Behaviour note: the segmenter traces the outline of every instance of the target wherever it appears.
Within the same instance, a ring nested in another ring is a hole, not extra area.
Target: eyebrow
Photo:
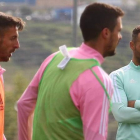
[[[11,38],[17,38],[18,36],[19,35],[15,35],[11,36]]]

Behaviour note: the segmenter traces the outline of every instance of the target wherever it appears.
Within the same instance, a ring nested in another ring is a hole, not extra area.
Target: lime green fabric
[[[79,111],[75,106],[73,103],[72,99],[71,99],[69,91],[72,84],[78,77],[78,76],[86,70],[91,68],[91,67],[99,65],[98,61],[93,59],[79,59],[71,58],[71,59],[67,65],[64,70],[57,68],[57,66],[63,58],[63,56],[59,52],[52,60],[47,67],[44,73],[41,81],[39,86],[39,90],[36,107],[35,109],[33,131],[33,140],[84,140],[82,125],[82,123]]]

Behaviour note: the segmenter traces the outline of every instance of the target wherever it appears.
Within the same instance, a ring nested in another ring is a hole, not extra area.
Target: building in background
[[[113,5],[121,7],[127,7],[127,8],[132,10],[135,9],[135,8],[137,4],[137,0],[97,0],[97,2],[107,3]]]
[[[13,3],[19,4],[23,4],[36,5],[36,0],[0,0],[0,2],[3,2],[9,4],[15,4]]]
[[[57,8],[51,11],[53,12],[51,12],[53,20],[58,21],[71,21],[72,16],[73,8],[69,7],[66,7],[62,8]]]
[[[118,6],[121,6],[122,4],[122,0],[98,0],[96,1],[101,2],[110,4]]]
[[[58,8],[67,7],[71,7],[73,4],[73,0],[36,0],[36,5],[40,7],[45,7]]]

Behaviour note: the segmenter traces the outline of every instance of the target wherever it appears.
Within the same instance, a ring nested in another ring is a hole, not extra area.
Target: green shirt
[[[128,65],[121,68],[111,73],[110,76],[112,80],[114,88],[114,93],[112,99],[112,112],[115,118],[118,123],[118,128],[116,138],[116,140],[140,140],[140,66],[137,66],[131,61]],[[135,108],[126,107],[128,106],[128,101],[130,100],[136,100],[135,104]]]

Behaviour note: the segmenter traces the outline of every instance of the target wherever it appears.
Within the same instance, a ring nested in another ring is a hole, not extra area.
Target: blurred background
[[[0,11],[5,12],[9,14],[23,18],[26,22],[26,27],[23,31],[19,33],[20,49],[14,53],[11,59],[8,63],[1,63],[1,66],[5,68],[6,72],[4,73],[5,87],[6,100],[5,121],[5,134],[8,140],[17,140],[17,120],[16,103],[19,98],[24,91],[38,69],[45,58],[53,52],[58,51],[58,47],[62,45],[72,46],[76,47],[80,46],[83,40],[81,34],[79,27],[79,22],[80,16],[85,7],[89,4],[95,2],[102,2],[118,6],[124,10],[125,14],[123,18],[123,22],[122,39],[116,50],[117,54],[113,57],[107,57],[103,65],[102,66],[108,74],[113,71],[123,66],[128,64],[131,59],[132,55],[129,45],[131,38],[131,33],[134,27],[140,24],[140,0],[0,0]],[[109,121],[108,140],[115,140],[116,133],[117,127],[117,123],[110,112]]]

